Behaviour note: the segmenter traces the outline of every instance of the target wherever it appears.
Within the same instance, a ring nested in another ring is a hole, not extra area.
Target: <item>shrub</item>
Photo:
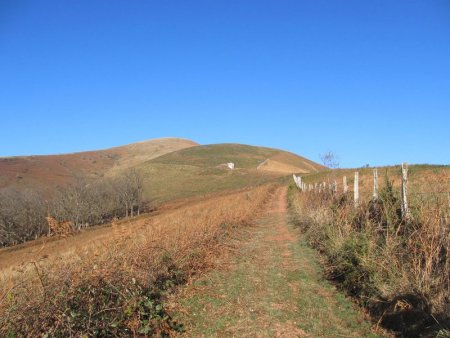
[[[113,226],[101,245],[82,249],[69,254],[63,250],[65,261],[60,260],[57,256],[40,264],[34,263],[36,269],[12,273],[0,282],[0,336],[113,336],[162,335],[182,330],[182,326],[172,320],[164,306],[165,295],[178,285],[185,283],[191,276],[214,265],[215,256],[223,252],[232,240],[240,237],[243,227],[250,224],[257,217],[274,187],[266,186],[249,191],[213,198],[155,216],[138,219],[131,223]],[[63,245],[71,248],[71,237]]]
[[[431,327],[435,330],[448,329],[450,316],[450,212],[447,200],[440,194],[422,195],[410,200],[412,218],[402,220],[400,200],[386,174],[385,184],[377,199],[362,203],[356,210],[347,195],[334,195],[315,193],[301,193],[292,189],[290,195],[290,210],[296,225],[302,229],[309,244],[318,249],[326,258],[328,277],[338,282],[340,286],[370,310],[378,322],[394,330],[408,336],[423,332]]]

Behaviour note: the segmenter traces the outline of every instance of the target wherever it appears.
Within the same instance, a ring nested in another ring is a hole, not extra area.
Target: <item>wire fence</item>
[[[353,193],[353,199],[356,208],[359,204],[363,194],[366,199],[368,197],[373,200],[378,199],[380,189],[380,185],[377,168],[373,168],[370,174],[365,169],[364,184],[361,185],[360,171],[355,171],[352,176],[343,175],[338,179],[336,171],[330,172],[328,177],[305,177],[293,175],[294,183],[300,191],[306,193],[316,193],[349,194]],[[401,167],[401,173],[394,172],[395,180],[390,181],[386,175],[386,178],[390,183],[393,190],[400,195],[401,201],[402,213],[403,217],[407,218],[409,213],[409,199],[426,198],[434,197],[443,200],[447,199],[447,203],[440,203],[446,205],[450,208],[450,176],[441,177],[434,174],[427,177],[423,177],[416,172],[414,177],[419,178],[416,182],[411,182],[408,173],[408,165],[404,162]]]

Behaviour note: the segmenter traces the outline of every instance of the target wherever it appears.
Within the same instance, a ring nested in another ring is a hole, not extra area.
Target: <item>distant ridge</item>
[[[217,192],[243,188],[275,181],[284,176],[294,173],[316,173],[324,169],[324,167],[305,158],[289,152],[277,149],[233,143],[223,144],[202,145],[190,140],[171,137],[143,141],[107,149],[55,155],[24,156],[0,158],[0,188],[10,187],[22,189],[30,188],[50,198],[57,187],[66,185],[75,181],[76,177],[99,178],[106,176],[114,176],[128,168],[137,168],[145,177],[146,192],[148,200],[155,200],[159,202]],[[234,169],[227,168],[226,163],[234,163]]]

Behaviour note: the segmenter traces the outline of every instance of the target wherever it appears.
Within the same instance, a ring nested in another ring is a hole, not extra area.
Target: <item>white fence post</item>
[[[301,176],[297,176],[294,174],[293,173],[293,178],[295,183],[297,187],[297,188],[302,189],[302,180]]]
[[[408,179],[408,167],[407,163],[402,163],[402,178],[401,195],[402,203],[401,207],[402,215],[403,219],[408,219],[410,215],[409,214],[409,210],[407,197],[408,189],[407,191]]]
[[[347,178],[345,175],[343,178],[343,192],[345,195],[348,191]]]
[[[378,199],[378,172],[376,167],[374,170],[373,168],[373,199],[376,200]]]
[[[359,201],[359,172],[355,172],[354,187],[354,202],[355,208],[358,207]]]

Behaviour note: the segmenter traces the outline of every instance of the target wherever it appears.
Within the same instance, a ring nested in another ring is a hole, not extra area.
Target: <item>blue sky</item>
[[[331,150],[339,156],[342,167],[401,163],[450,163],[450,0],[408,1],[376,0],[316,1],[267,1],[235,0],[218,1],[40,1],[2,0],[0,6],[0,156],[58,153],[104,148],[157,137],[174,136],[189,138],[203,144],[231,142],[270,146],[289,150],[318,161],[321,153]]]

